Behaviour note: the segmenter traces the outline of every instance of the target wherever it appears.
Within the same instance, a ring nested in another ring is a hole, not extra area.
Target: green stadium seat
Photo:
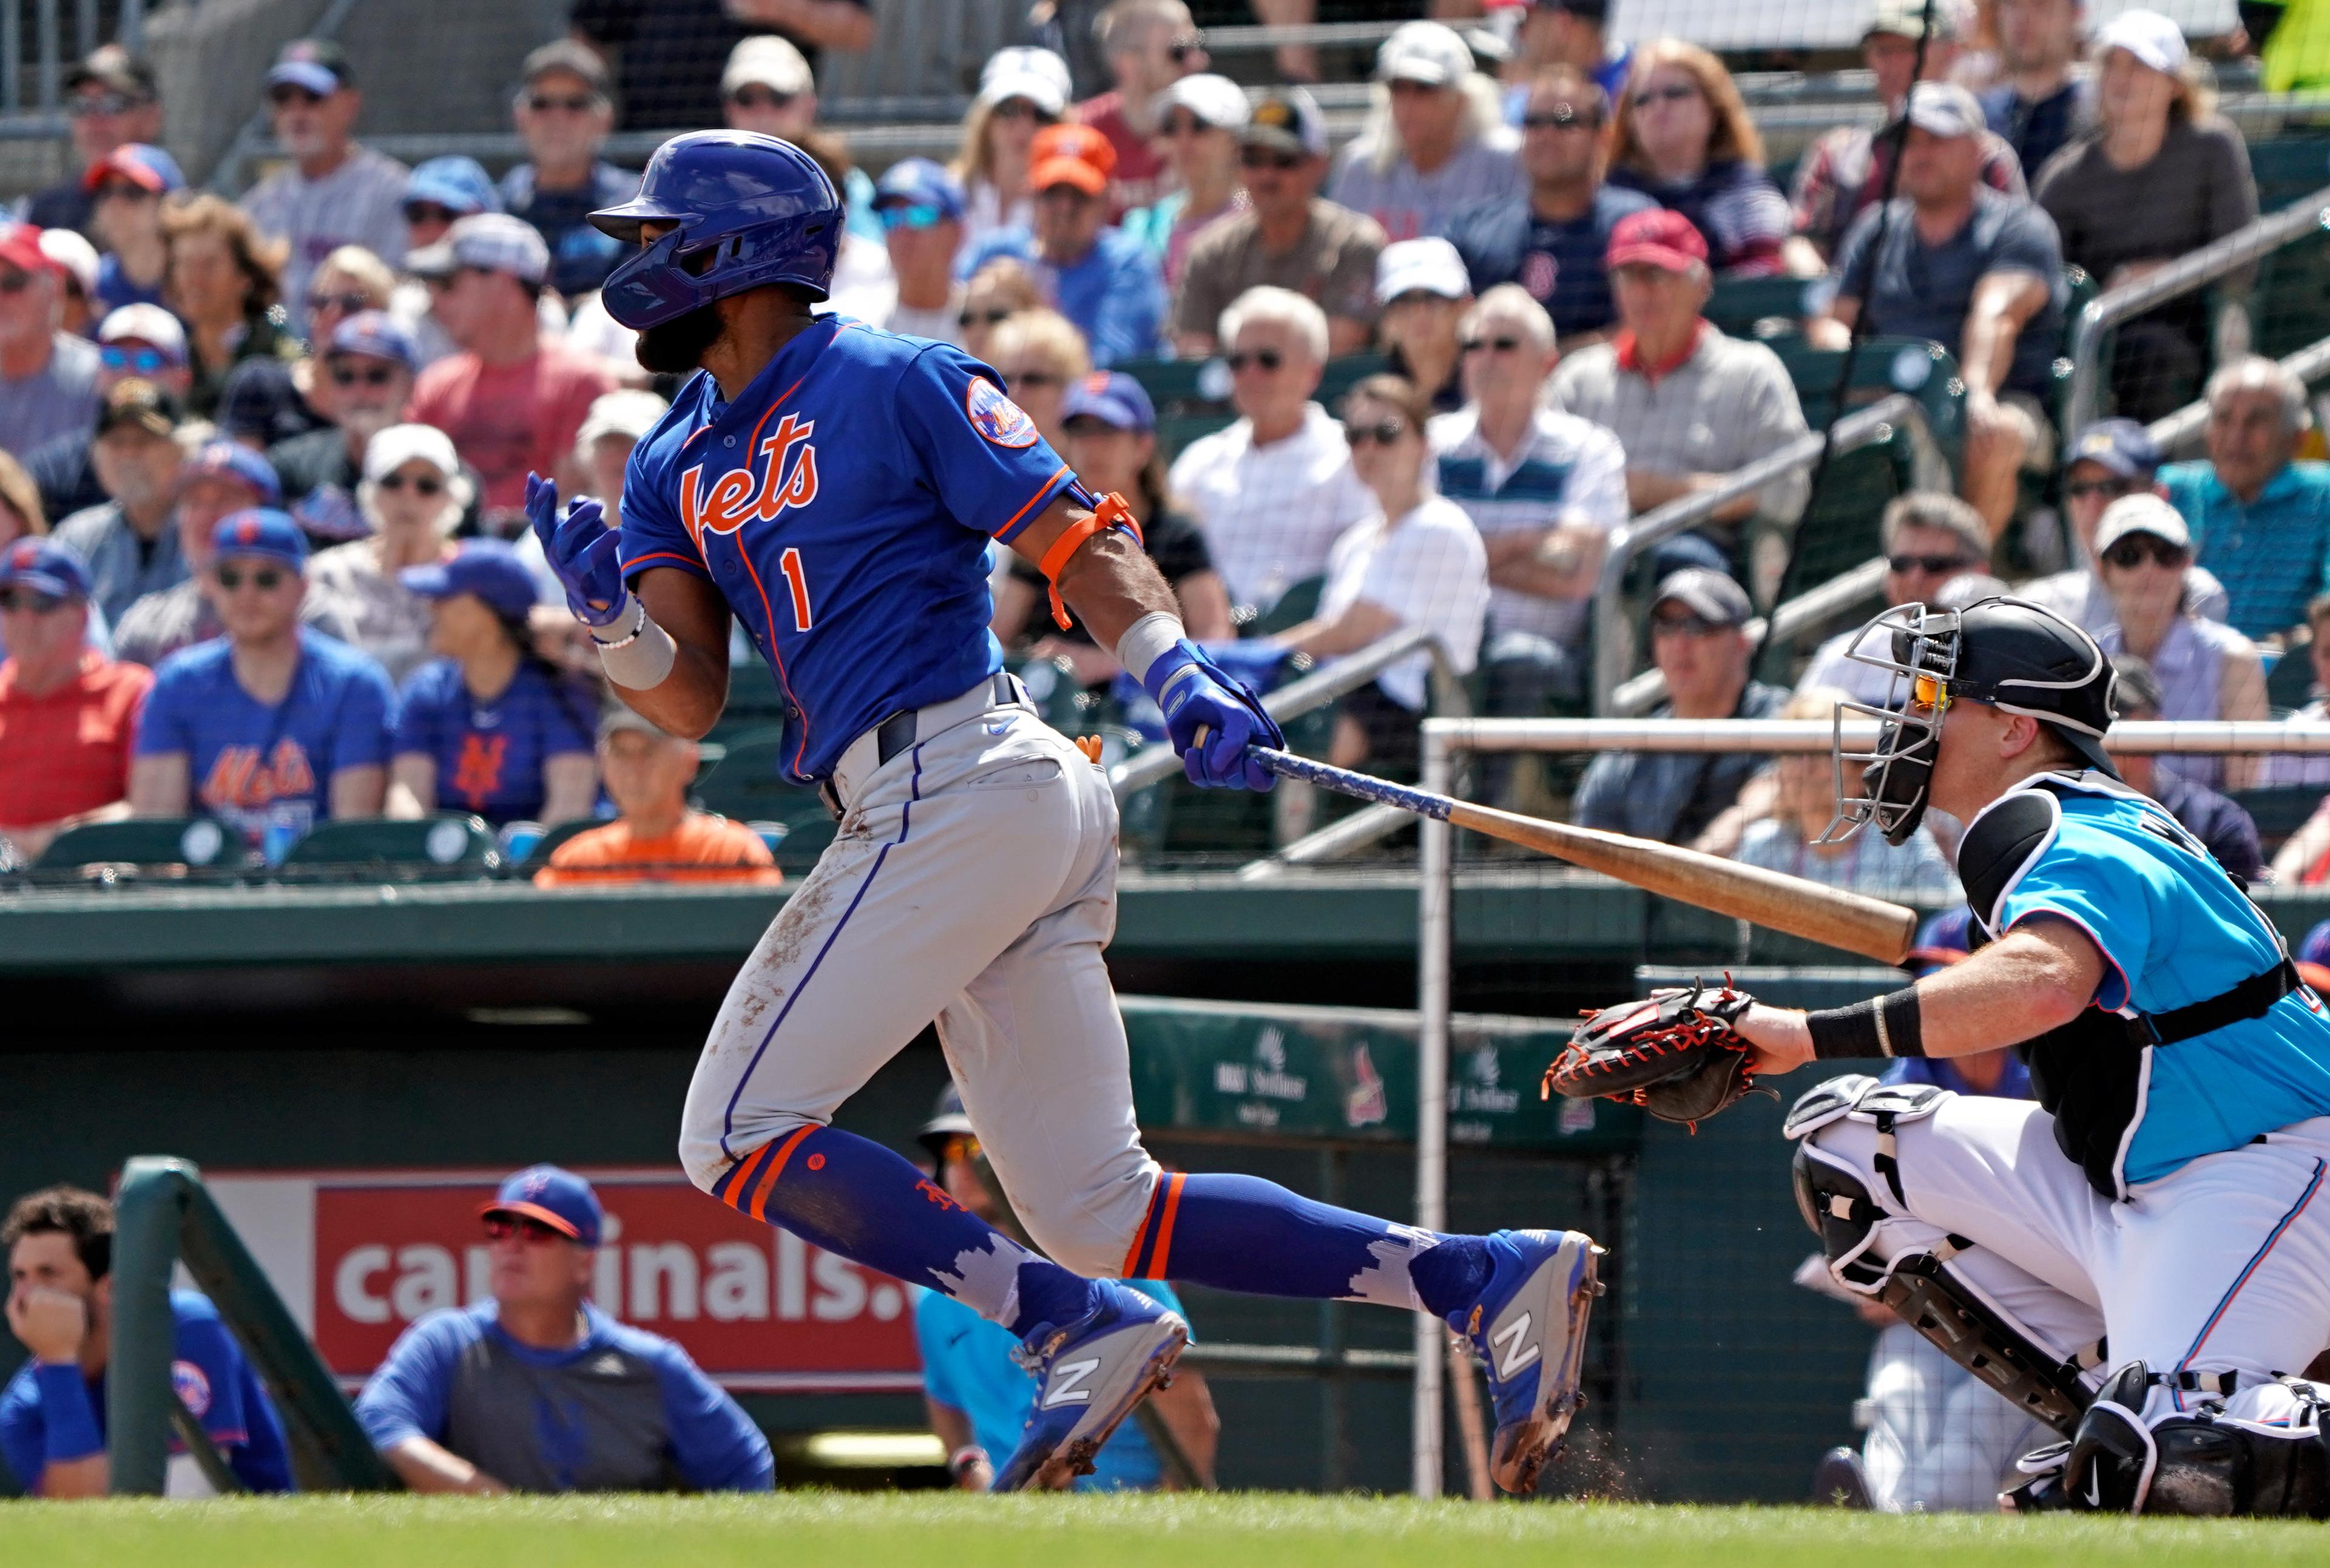
[[[2266,854],[2269,859],[2314,813],[2325,799],[2325,791],[2319,785],[2270,786],[2235,792],[2230,797],[2251,816],[2256,824]]]
[[[291,846],[282,861],[283,868],[317,870],[368,867],[402,870],[490,870],[499,869],[503,857],[494,832],[479,818],[471,815],[443,813],[419,819],[350,819],[321,822]]]
[[[721,761],[699,774],[694,792],[699,808],[737,820],[789,822],[808,806],[824,812],[814,792],[786,781],[780,771],[784,754],[781,726],[770,725],[732,735]]]
[[[1725,280],[1717,282],[1702,314],[1720,330],[1735,337],[1758,337],[1757,325],[1778,318],[1787,323],[1786,330],[1795,330],[1806,313],[1807,286],[1817,280],[1791,277]]]
[[[208,818],[147,818],[89,823],[60,832],[34,862],[34,870],[46,871],[110,863],[184,866],[200,868],[234,866],[242,860],[242,847],[238,832]]]
[[[548,829],[528,850],[516,870],[527,874],[547,865],[553,854],[565,843],[583,832],[605,824],[601,819],[584,818],[568,822]]]
[[[1359,353],[1331,360],[1323,369],[1320,385],[1312,398],[1332,413],[1348,392],[1360,381],[1370,375],[1390,372],[1392,367],[1389,361],[1382,356],[1371,353]]]
[[[2267,692],[2270,708],[2278,716],[2295,710],[2312,699],[2316,681],[2311,638],[2297,641],[2276,660],[2267,676]]]
[[[2271,213],[2330,185],[2330,138],[2318,135],[2274,138],[2249,144],[2249,154],[2260,212]]]
[[[1290,586],[1270,610],[1238,626],[1239,635],[1244,638],[1256,638],[1273,635],[1290,629],[1311,618],[1315,612],[1323,591],[1324,575],[1300,581]]]
[[[1846,394],[1847,408],[1869,403],[1895,391],[1907,392],[1918,399],[1943,450],[1956,466],[1963,440],[1963,393],[1954,356],[1943,347],[1918,339],[1881,337],[1868,339],[1860,347]],[[1795,387],[1806,423],[1817,431],[1833,418],[1834,393],[1845,351],[1815,348],[1799,333],[1769,339],[1766,345],[1779,356]]]

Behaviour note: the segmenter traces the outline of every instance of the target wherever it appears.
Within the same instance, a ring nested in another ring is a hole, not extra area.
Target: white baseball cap
[[[1388,303],[1409,292],[1425,291],[1452,299],[1464,298],[1472,292],[1469,277],[1460,254],[1449,241],[1435,236],[1392,242],[1379,253],[1376,272],[1376,299],[1378,304]]]
[[[1452,86],[1461,83],[1475,68],[1471,49],[1455,31],[1439,23],[1418,20],[1399,25],[1380,47],[1374,76],[1378,81],[1408,81],[1433,86]]]
[[[1226,77],[1213,73],[1196,73],[1178,79],[1160,95],[1158,117],[1161,120],[1168,110],[1176,106],[1185,109],[1202,125],[1235,132],[1244,129],[1251,119],[1251,107],[1243,90]]]
[[[2156,537],[2178,547],[2189,549],[2192,542],[2190,529],[2185,518],[2170,502],[2149,490],[2119,498],[2107,507],[2098,522],[2095,543],[2096,553],[2099,558],[2127,536],[2142,533]]]
[[[2095,35],[2091,57],[2099,60],[2111,49],[2123,49],[2143,63],[2160,72],[2175,73],[2189,61],[2189,50],[2183,31],[2174,20],[2155,11],[2139,9],[2124,12],[2103,25]]]
[[[99,255],[94,245],[81,234],[71,228],[51,227],[40,231],[39,247],[46,258],[71,278],[83,295],[93,295],[97,288],[99,270]]]
[[[171,312],[154,303],[137,302],[116,308],[102,319],[96,338],[101,345],[128,340],[145,343],[175,357],[180,365],[187,362],[187,344],[182,325]]]
[[[449,478],[461,474],[461,464],[450,436],[435,427],[413,423],[388,426],[373,436],[366,447],[363,470],[365,480],[375,483],[416,458],[424,461]]]
[[[502,213],[478,213],[458,219],[438,242],[406,255],[405,269],[420,278],[448,277],[465,266],[510,275],[532,285],[540,285],[550,271],[550,253],[540,232],[526,220]]]
[[[725,63],[719,90],[725,99],[746,85],[762,85],[778,93],[796,96],[815,90],[813,74],[806,58],[791,42],[775,34],[755,34],[738,42]]]
[[[653,392],[637,388],[620,388],[603,394],[592,402],[576,438],[576,451],[584,452],[601,437],[613,435],[626,436],[635,442],[644,437],[669,408],[667,401]]]
[[[1956,83],[1929,81],[1914,84],[1907,100],[1906,115],[1910,124],[1936,137],[1949,138],[1977,136],[1986,130],[1986,120],[1979,102],[1968,90]]]
[[[1010,46],[997,51],[981,70],[977,100],[990,106],[1015,97],[1023,98],[1055,117],[1064,112],[1072,90],[1070,71],[1066,61],[1051,51],[1029,46]]]

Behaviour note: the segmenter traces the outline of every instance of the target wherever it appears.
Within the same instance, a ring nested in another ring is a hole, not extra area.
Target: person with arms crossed
[[[678,1345],[613,1320],[587,1300],[605,1217],[594,1191],[582,1177],[545,1164],[511,1174],[481,1212],[488,1246],[491,1300],[421,1317],[401,1335],[355,1402],[355,1414],[384,1459],[411,1491],[472,1494],[668,1490],[680,1484],[697,1491],[768,1491],[774,1481],[770,1445],[732,1397],[710,1382]]]
[[[1874,1001],[1816,1012],[1753,1004],[1737,1021],[1759,1079],[1823,1059],[1957,1058],[2014,1045],[2031,1069],[2036,1104],[1970,1097],[1925,1087],[1889,1091],[1864,1075],[1830,1080],[1800,1098],[1788,1117],[1800,1202],[1842,1288],[1888,1301],[1961,1361],[1984,1360],[2008,1397],[2051,1403],[2070,1440],[2025,1458],[2013,1507],[2141,1514],[2314,1513],[2330,1511],[2330,1457],[2321,1418],[2330,1390],[2296,1376],[2330,1343],[2330,1208],[2316,1200],[2330,1174],[2330,1016],[2297,974],[2272,924],[2200,843],[2159,804],[2125,787],[2106,749],[2115,677],[2093,639],[2054,614],[2008,597],[1955,610],[1891,609],[1871,622],[1857,652],[1894,668],[1904,695],[1869,752],[1837,755],[1842,829],[1909,838],[1930,806],[1967,824],[1956,858],[1976,920],[1975,952],[1963,963]]]
[[[765,842],[749,827],[688,807],[687,788],[696,776],[700,755],[696,742],[668,734],[629,707],[617,702],[599,720],[598,757],[605,788],[619,814],[617,821],[581,832],[553,851],[549,864],[534,876],[537,888],[581,887],[639,881],[727,882],[774,888],[784,881]]]
[[[35,859],[60,831],[83,822],[125,813],[133,737],[151,677],[142,667],[113,661],[88,646],[90,584],[85,567],[69,547],[34,535],[18,539],[0,553],[0,840],[26,862]]]
[[[1170,587],[1142,553],[1119,499],[1091,496],[978,363],[952,348],[810,313],[827,294],[844,215],[839,196],[811,158],[788,143],[734,132],[696,132],[668,141],[650,161],[639,198],[593,219],[638,252],[611,276],[604,296],[649,369],[696,373],[633,459],[620,531],[586,500],[560,512],[554,485],[531,484],[533,521],[622,699],[673,733],[700,736],[726,700],[731,616],[741,615],[787,696],[784,774],[819,786],[843,826],[747,963],[716,1020],[683,1112],[679,1157],[694,1182],[739,1211],[901,1280],[938,1289],[1017,1335],[1040,1382],[1036,1417],[994,1479],[999,1490],[1046,1487],[1081,1471],[1126,1414],[1170,1374],[1188,1335],[1180,1317],[1112,1279],[1133,1275],[1297,1297],[1368,1299],[1444,1318],[1489,1357],[1497,1416],[1494,1474],[1508,1488],[1530,1490],[1573,1412],[1596,1250],[1577,1231],[1432,1234],[1321,1204],[1248,1176],[1164,1174],[1138,1142],[1124,1036],[1100,954],[1113,927],[1117,814],[1103,773],[1035,715],[988,630],[990,542],[1032,560],[1157,703],[1190,779],[1217,787],[1265,788],[1274,779],[1246,746],[1283,741],[1258,702],[1185,638]],[[976,1219],[889,1149],[830,1126],[833,1110],[934,1017],[972,1123],[1042,1257]]]

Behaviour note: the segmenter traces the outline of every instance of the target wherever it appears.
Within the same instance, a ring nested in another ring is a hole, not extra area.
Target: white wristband
[[[611,644],[592,638],[607,677],[617,686],[631,690],[647,691],[661,684],[670,672],[676,660],[677,645],[671,636],[648,615],[643,603],[633,598],[638,615],[633,630],[621,640]]]
[[[1157,659],[1186,637],[1186,629],[1177,614],[1155,611],[1137,620],[1121,637],[1114,650],[1120,665],[1138,681],[1145,683],[1147,673]]]

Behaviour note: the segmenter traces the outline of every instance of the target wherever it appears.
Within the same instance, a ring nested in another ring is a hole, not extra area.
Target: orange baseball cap
[[[1047,127],[1037,134],[1031,145],[1030,187],[1039,193],[1064,183],[1096,197],[1104,191],[1117,163],[1115,149],[1103,134],[1088,125],[1066,123]]]

